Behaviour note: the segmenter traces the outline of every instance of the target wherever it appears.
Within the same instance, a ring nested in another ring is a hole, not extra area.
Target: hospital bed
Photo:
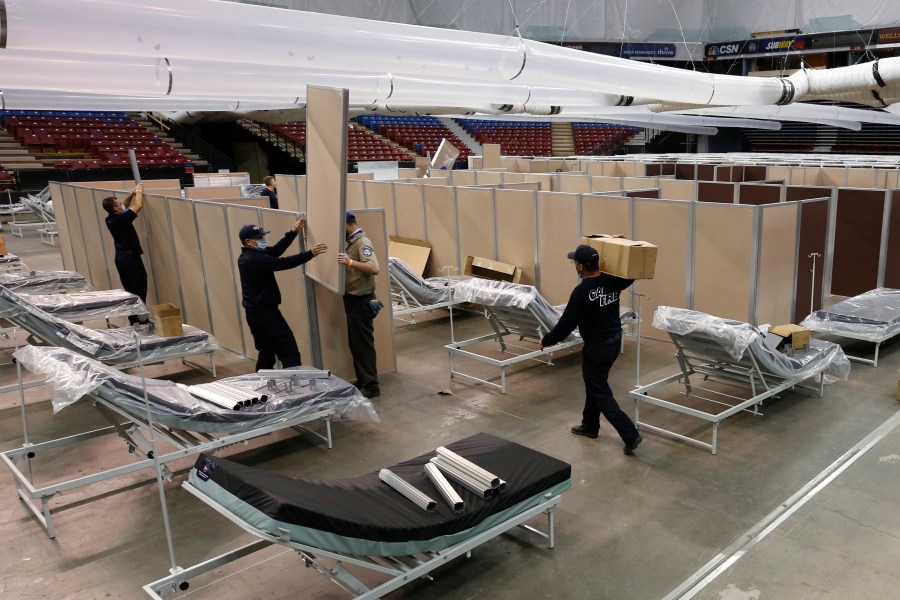
[[[20,294],[21,298],[33,306],[61,319],[72,322],[81,322],[91,320],[98,320],[147,314],[148,310],[146,306],[137,295],[120,289],[112,290],[77,292],[62,294]]]
[[[764,401],[789,390],[822,397],[826,373],[840,379],[846,379],[850,372],[850,364],[839,345],[820,340],[811,340],[808,348],[795,350],[789,355],[772,348],[761,331],[748,323],[720,318],[702,312],[660,305],[654,315],[653,326],[668,333],[676,349],[676,359],[681,369],[678,373],[649,384],[637,387],[628,394],[634,400],[635,422],[639,429],[653,431],[707,449],[716,455],[718,424],[743,410],[757,415]],[[712,425],[712,435],[710,443],[641,421],[639,409],[642,402],[700,419]],[[656,396],[657,390],[675,382],[684,386],[683,396],[691,401],[677,401]],[[698,380],[713,380],[750,391],[740,396],[698,385]],[[813,380],[814,386],[801,385],[808,380]],[[698,391],[709,393],[715,397],[701,396]],[[710,406],[706,410],[695,406]],[[712,412],[718,406],[719,412]]]
[[[848,355],[849,360],[865,363],[877,368],[880,345],[900,333],[900,289],[877,288],[840,302],[829,307],[812,313],[799,324],[815,332],[875,343],[874,359],[870,359]]]
[[[534,361],[552,365],[554,353],[565,351],[572,352],[583,343],[577,331],[558,344],[544,349],[534,346],[557,324],[563,308],[552,306],[539,294],[534,286],[473,278],[457,284],[454,289],[454,301],[481,304],[494,332],[459,342],[455,340],[445,346],[449,354],[451,378],[456,376],[499,388],[503,394],[507,392],[506,371],[508,367],[524,361]],[[495,383],[458,370],[454,357],[469,359],[500,368],[500,383]],[[496,358],[477,351],[470,347],[490,341],[496,341],[504,358]],[[638,318],[632,309],[623,307],[619,313],[624,326]],[[531,347],[523,347],[510,342],[507,338],[531,341]]]
[[[397,306],[393,312],[394,319],[415,323],[415,314],[450,307],[458,302],[453,299],[453,289],[457,283],[463,279],[448,277],[423,278],[417,274],[402,260],[394,257],[389,257],[389,274],[391,289],[391,299]]]
[[[19,273],[27,268],[19,256],[12,254],[8,254],[0,256],[0,273],[11,274]]]
[[[26,293],[48,293],[89,289],[89,286],[83,275],[74,271],[28,271],[30,272],[6,273],[0,274],[0,286],[14,291]]]
[[[0,459],[14,474],[18,495],[46,529],[49,537],[56,537],[48,502],[57,494],[160,464],[166,478],[172,478],[166,464],[184,457],[213,452],[288,428],[305,429],[304,425],[317,421],[324,423],[325,434],[313,433],[332,447],[331,420],[379,420],[372,404],[352,385],[326,372],[305,368],[224,378],[209,384],[187,386],[167,381],[130,376],[72,351],[61,348],[26,346],[16,352],[15,357],[24,368],[47,377],[47,385],[51,386],[54,412],[60,411],[82,398],[87,398],[111,425],[103,428],[41,443],[30,443],[26,432],[24,446],[0,454]],[[91,472],[89,463],[75,479],[37,486],[30,475],[34,467],[33,461],[52,450],[66,449],[68,455],[79,443],[113,434],[119,435],[136,458],[127,464]]]
[[[296,552],[305,565],[329,578],[357,599],[377,599],[425,575],[451,560],[464,555],[502,533],[520,526],[547,539],[550,548],[554,547],[554,513],[563,493],[571,487],[571,466],[538,451],[483,433],[446,445],[452,451],[507,481],[506,491],[485,499],[453,483],[465,506],[465,512],[455,513],[448,505],[438,501],[436,511],[427,513],[380,481],[377,472],[351,479],[324,481],[293,479],[216,458],[200,456],[183,487],[227,519],[259,540],[144,586],[146,593],[155,600],[187,588],[193,578],[272,545],[282,546]],[[432,452],[394,465],[390,470],[429,496],[439,498],[438,491],[424,474],[424,467],[436,453]],[[549,527],[544,533],[524,523],[546,513]],[[378,585],[363,584],[353,571],[380,574]]]
[[[23,237],[25,229],[36,228],[41,235],[42,243],[53,246],[58,232],[57,225],[48,187],[36,195],[29,194],[21,199],[22,204],[27,210],[12,213],[13,218],[10,227],[14,235]],[[21,219],[22,214],[29,214],[36,218],[35,222]]]

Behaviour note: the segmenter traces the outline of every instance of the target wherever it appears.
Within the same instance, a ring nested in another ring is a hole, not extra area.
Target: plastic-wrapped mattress
[[[162,337],[146,330],[147,325],[117,329],[95,330],[60,319],[28,303],[24,298],[5,288],[0,288],[0,316],[17,325],[48,345],[66,348],[102,362],[117,364],[137,363],[140,358],[146,363],[216,350],[220,348],[211,334],[185,324],[183,336]]]
[[[43,293],[67,290],[81,290],[90,288],[82,274],[72,271],[33,271],[24,273],[12,273],[0,274],[0,286],[20,292],[37,293]]]
[[[850,363],[839,345],[821,340],[811,340],[808,350],[795,350],[793,355],[789,356],[767,346],[763,335],[756,327],[744,322],[719,318],[702,312],[659,305],[654,315],[652,326],[670,333],[675,340],[689,350],[696,351],[704,344],[717,348],[732,358],[735,363],[751,364],[750,355],[755,359],[761,370],[786,379],[805,379],[823,371],[840,379],[848,379],[850,371]]]
[[[508,485],[506,492],[484,499],[456,484],[452,484],[465,503],[466,512],[458,514],[440,500],[439,494],[427,478],[423,467],[435,453],[425,454],[390,467],[391,471],[439,502],[435,513],[427,513],[379,480],[377,472],[350,479],[327,481],[296,479],[266,472],[218,458],[201,455],[189,476],[190,482],[209,497],[255,528],[277,537],[285,530],[292,541],[324,550],[371,556],[399,556],[442,549],[474,536],[540,503],[548,493],[556,495],[570,488],[571,468],[569,464],[531,449],[482,432],[446,446],[450,449],[506,481]]]
[[[204,433],[229,433],[267,426],[327,409],[333,409],[345,420],[378,420],[374,407],[354,386],[336,376],[315,380],[315,385],[299,377],[299,384],[288,387],[286,378],[274,378],[274,391],[268,386],[270,378],[252,374],[216,380],[221,384],[233,389],[268,396],[266,401],[234,410],[226,408],[193,395],[187,386],[164,380],[146,379],[149,404],[153,421],[166,427]],[[46,383],[53,391],[52,399],[55,413],[88,394],[93,394],[142,419],[147,415],[141,379],[121,372],[67,349],[47,347],[26,346],[15,352],[15,357],[30,371],[46,376]]]
[[[424,306],[450,301],[450,289],[463,280],[443,277],[425,279],[417,274],[402,260],[394,257],[389,257],[389,274],[399,282],[403,290],[412,295],[417,302]]]
[[[40,309],[59,318],[70,321],[81,321],[147,314],[147,307],[138,296],[124,290],[117,289],[113,290],[78,292],[63,294],[21,294],[22,299]]]
[[[879,342],[900,333],[900,289],[877,288],[813,313],[805,318],[800,325],[816,332],[831,333],[874,342]]]

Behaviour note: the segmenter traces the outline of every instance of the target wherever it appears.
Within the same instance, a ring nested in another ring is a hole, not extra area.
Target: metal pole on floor
[[[812,314],[814,310],[815,291],[816,283],[815,276],[816,278],[816,263],[817,257],[821,257],[821,253],[809,253],[808,258],[812,258],[812,267],[811,271],[812,275],[811,287],[810,308],[810,314]]]

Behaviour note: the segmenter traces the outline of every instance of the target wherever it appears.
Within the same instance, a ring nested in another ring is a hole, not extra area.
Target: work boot
[[[642,438],[639,433],[636,438],[630,442],[626,443],[623,449],[624,454],[631,455],[638,446],[643,442]]]
[[[380,391],[379,387],[368,387],[360,390],[363,396],[369,399],[375,398],[380,396]]]
[[[582,436],[588,437],[594,439],[598,438],[598,432],[595,431],[593,432],[586,429],[581,425],[576,425],[571,428],[571,433]]]

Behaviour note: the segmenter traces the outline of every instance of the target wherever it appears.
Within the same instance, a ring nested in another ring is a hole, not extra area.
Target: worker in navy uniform
[[[306,219],[299,219],[280,241],[269,247],[265,237],[268,232],[253,224],[243,226],[238,233],[243,247],[238,260],[238,265],[242,289],[242,304],[258,355],[256,370],[273,368],[277,357],[283,368],[300,366],[301,357],[293,332],[280,311],[281,295],[275,276],[275,272],[298,267],[328,250],[326,244],[317,244],[310,250],[286,257],[282,256],[297,236],[299,231],[306,223]]]
[[[143,250],[133,224],[143,207],[143,185],[139,183],[123,201],[113,196],[102,199],[102,206],[108,214],[104,221],[114,240],[115,254],[114,261],[123,289],[138,296],[145,303],[148,289],[146,270],[141,257]],[[139,317],[132,314],[128,319],[131,324],[148,322],[147,316]]]
[[[357,227],[355,215],[347,211],[345,225],[347,246],[345,252],[337,255],[337,261],[345,267],[345,292],[343,299],[347,319],[348,339],[357,380],[355,384],[368,399],[380,396],[374,338],[374,319],[378,309],[374,293],[379,266],[373,245],[361,228]]]
[[[619,300],[620,293],[633,284],[633,280],[625,279],[599,272],[599,253],[591,246],[579,245],[574,252],[568,253],[568,258],[574,261],[576,271],[581,281],[572,292],[567,305],[557,324],[541,341],[541,347],[546,348],[561,342],[578,327],[580,335],[584,343],[582,354],[582,372],[586,390],[586,397],[581,424],[571,427],[571,433],[592,438],[598,438],[601,413],[611,423],[625,444],[623,453],[630,454],[643,442],[633,422],[620,408],[608,383],[608,374],[620,352],[622,329],[620,317]]]
[[[265,187],[261,192],[263,196],[268,197],[270,206],[270,208],[277,209],[279,208],[276,184],[276,178],[273,176],[267,176],[262,180]]]

